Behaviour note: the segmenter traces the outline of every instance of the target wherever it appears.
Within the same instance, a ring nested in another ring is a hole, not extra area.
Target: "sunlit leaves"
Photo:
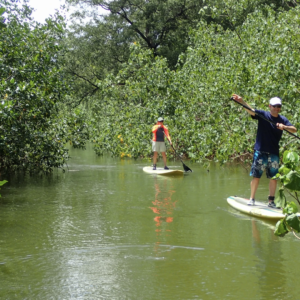
[[[275,235],[282,236],[286,234],[291,229],[297,232],[300,232],[300,223],[299,218],[297,214],[298,210],[298,206],[293,202],[287,202],[285,192],[286,191],[291,195],[299,202],[298,194],[297,193],[300,189],[300,176],[299,172],[294,170],[298,170],[299,161],[299,157],[297,153],[292,151],[285,151],[283,157],[283,164],[280,168],[276,178],[279,179],[282,186],[280,187],[275,200],[276,205],[283,208],[283,213],[286,214],[285,218],[276,224]]]
[[[298,212],[298,208],[296,204],[294,202],[290,202],[285,206],[281,206],[284,207],[283,212],[285,214],[296,214]]]
[[[300,222],[298,216],[295,214],[291,214],[286,217],[286,223],[297,232],[300,232]]]
[[[0,2],[6,5],[7,15],[6,27],[1,29],[0,42],[0,71],[1,75],[0,88],[1,105],[0,122],[0,166],[3,171],[11,172],[17,170],[43,171],[47,172],[56,167],[61,167],[68,157],[68,153],[63,144],[66,134],[57,124],[57,104],[61,102],[67,91],[67,85],[62,68],[61,56],[67,51],[61,45],[64,25],[61,18],[57,16],[52,19],[48,19],[44,25],[31,21],[30,16],[32,10],[26,5],[20,6],[14,5],[14,1],[4,1]]]
[[[296,169],[299,162],[299,156],[296,152],[290,151],[285,151],[283,155],[283,162],[286,168],[288,168],[292,170],[294,170]]]
[[[299,25],[299,7],[288,12],[276,13],[266,6],[262,11],[257,10],[246,18],[244,23],[232,32],[219,25],[200,22],[197,30],[191,32],[190,38],[192,42],[186,53],[180,59],[177,71],[170,71],[167,62],[150,52],[143,49],[136,44],[131,47],[131,56],[127,63],[123,64],[121,71],[116,75],[110,75],[96,84],[100,92],[99,101],[95,99],[92,106],[95,141],[99,153],[107,149],[115,155],[128,151],[133,157],[151,155],[151,149],[149,141],[151,137],[150,128],[160,114],[165,116],[172,137],[175,137],[175,146],[179,148],[180,153],[196,161],[213,160],[224,163],[232,159],[248,162],[255,140],[257,123],[250,118],[245,111],[229,100],[233,92],[240,94],[255,107],[268,110],[268,98],[275,95],[283,98],[284,104],[282,112],[296,127],[300,124],[297,117],[298,106],[297,99],[300,88],[299,75],[300,58],[298,48],[300,36]],[[284,147],[290,140],[290,136],[284,134],[281,145]],[[121,146],[116,138],[121,133],[125,141]],[[285,176],[289,173],[289,166],[285,166],[282,170]],[[136,125],[129,129],[128,123]]]
[[[286,199],[285,195],[284,194],[284,189],[282,188],[280,188],[275,199],[275,202],[278,207],[285,207],[287,202]]]
[[[289,231],[287,228],[287,227],[283,219],[279,221],[276,224],[276,225],[275,229],[274,234],[281,237],[285,236]]]
[[[192,116],[196,115],[198,122],[203,124],[201,130],[204,140],[198,141],[204,149],[207,144],[211,145],[214,158],[220,161],[228,160],[230,153],[237,157],[246,152],[250,152],[255,138],[255,131],[256,123],[237,107],[228,100],[233,92],[243,96],[247,101],[254,103],[257,108],[268,109],[267,104],[271,95],[278,95],[284,99],[285,106],[283,112],[295,126],[299,123],[295,114],[297,110],[293,105],[298,96],[295,87],[299,87],[299,61],[298,48],[295,35],[299,38],[298,14],[299,9],[277,15],[270,9],[266,8],[267,14],[258,11],[249,16],[245,23],[233,32],[223,30],[220,26],[201,23],[198,30],[194,32],[194,46],[189,48],[185,58],[185,63],[182,69],[178,74],[178,78],[182,79],[181,96],[189,100],[189,104],[186,108]],[[189,124],[197,131],[198,127],[191,118]],[[282,144],[291,137],[284,135]],[[286,42],[287,38],[291,41],[287,50]]]
[[[0,186],[1,186],[8,182],[7,180],[2,180],[4,181],[0,181]],[[0,196],[1,198],[1,194]]]
[[[284,180],[284,186],[290,190],[295,191],[300,191],[300,174],[296,171],[290,171],[286,176]]]
[[[6,24],[4,23],[5,21],[5,17],[4,19],[3,15],[5,12],[6,11],[4,7],[0,7],[0,31],[1,29],[6,27]]]
[[[285,151],[283,155],[283,163],[279,170],[277,175],[276,176],[281,182],[284,187],[290,190],[295,191],[300,191],[300,175],[298,171],[299,169],[299,157],[297,153],[293,151]]]

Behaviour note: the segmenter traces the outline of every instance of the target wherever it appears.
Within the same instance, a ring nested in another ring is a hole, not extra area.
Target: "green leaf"
[[[275,232],[273,233],[277,236],[283,237],[284,236],[289,232],[284,222],[284,219],[281,220],[276,223]]]
[[[295,171],[292,171],[288,173],[286,177],[287,181],[288,182],[285,182],[284,186],[289,189],[295,191],[300,191],[300,175],[299,173]]]
[[[284,188],[279,188],[277,195],[275,199],[275,203],[277,207],[283,207],[283,208],[285,207],[287,202],[286,199],[286,198],[284,194]]]
[[[0,181],[0,186],[1,186],[8,182],[7,180],[2,180],[4,181]]]
[[[285,175],[289,173],[291,170],[284,165],[282,165],[278,171],[279,172],[275,175],[278,175],[278,173]],[[280,176],[275,176],[278,177]]]
[[[298,212],[298,208],[296,204],[293,202],[289,202],[285,208],[284,206],[283,213],[288,214],[293,214]]]
[[[295,214],[291,214],[293,215],[289,215],[286,219],[287,224],[291,227],[297,232],[299,233],[300,231],[300,222],[298,216]]]
[[[293,163],[295,163],[299,162],[299,156],[296,152],[290,151],[285,151],[283,156],[283,160],[284,164]]]

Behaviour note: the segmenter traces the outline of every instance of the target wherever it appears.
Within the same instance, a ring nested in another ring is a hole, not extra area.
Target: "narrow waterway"
[[[275,223],[241,214],[228,206],[226,198],[231,195],[249,196],[251,178],[242,166],[220,167],[212,164],[209,172],[198,164],[186,163],[194,172],[181,177],[154,176],[143,172],[142,168],[151,162],[98,157],[91,148],[85,150],[71,150],[71,158],[67,172],[55,171],[51,177],[14,177],[1,189],[0,208],[0,299],[221,299],[298,299],[300,290],[298,280],[300,273],[297,259],[300,247],[300,241],[290,234],[283,238],[278,238],[273,235]],[[263,178],[256,197],[265,200],[268,195],[268,181]],[[181,162],[169,162],[172,168],[182,168]]]

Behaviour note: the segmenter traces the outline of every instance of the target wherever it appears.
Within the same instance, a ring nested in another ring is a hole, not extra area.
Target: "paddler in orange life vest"
[[[160,116],[157,121],[156,125],[153,126],[152,130],[153,136],[152,145],[152,149],[154,153],[153,158],[153,170],[156,170],[156,165],[158,153],[160,151],[163,158],[164,165],[164,169],[168,170],[169,169],[166,164],[167,164],[166,152],[165,137],[166,136],[170,143],[172,145],[170,136],[167,127],[163,126],[164,119]]]

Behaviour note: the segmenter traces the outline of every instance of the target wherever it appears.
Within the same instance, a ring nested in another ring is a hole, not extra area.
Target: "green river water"
[[[251,178],[242,166],[221,167],[212,165],[209,172],[198,164],[185,163],[195,172],[181,177],[166,177],[143,173],[142,168],[151,164],[145,161],[123,160],[106,157],[96,157],[92,149],[85,150],[72,150],[67,172],[55,171],[52,176],[2,178],[10,181],[1,188],[0,209],[0,299],[201,299],[300,299],[298,255],[300,243],[291,233],[283,238],[276,238],[273,233],[275,222],[269,222],[237,212],[227,204],[226,198],[231,195],[249,196]],[[256,197],[264,201],[268,195],[268,181],[263,178]],[[183,169],[181,163],[172,161],[168,164],[173,168]]]

